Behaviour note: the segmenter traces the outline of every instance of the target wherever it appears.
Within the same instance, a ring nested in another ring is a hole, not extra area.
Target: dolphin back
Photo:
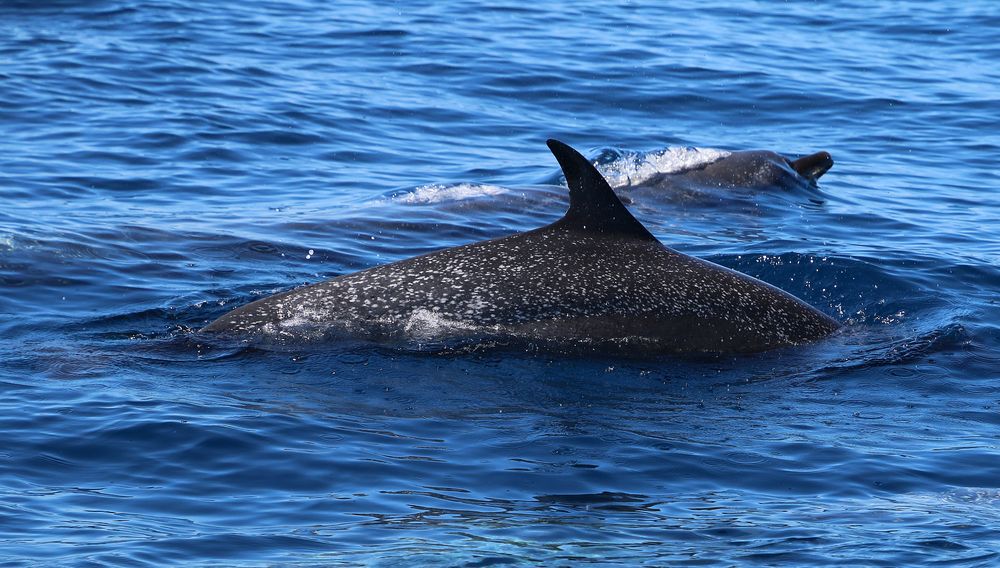
[[[837,329],[838,323],[795,297],[751,277],[665,247],[628,211],[603,177],[585,157],[563,143],[550,139],[547,144],[561,166],[569,188],[570,204],[564,216],[552,224],[527,232],[447,249],[350,274],[264,298],[231,311],[205,327],[204,331],[275,336],[280,338],[343,337],[339,330],[369,338],[435,341],[497,332],[501,338],[550,340],[565,346],[647,345],[660,352],[725,351],[757,351],[814,340]]]

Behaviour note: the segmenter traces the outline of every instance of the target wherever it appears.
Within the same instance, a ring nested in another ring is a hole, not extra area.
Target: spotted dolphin
[[[415,318],[432,317],[469,329],[506,334],[513,337],[567,343],[635,345],[661,352],[754,352],[816,340],[838,329],[838,322],[786,292],[744,274],[667,248],[632,216],[603,177],[588,160],[566,144],[550,139],[548,145],[564,172],[570,192],[570,206],[564,217],[549,225],[523,233],[447,249],[350,274],[263,298],[229,312],[205,327],[204,332],[295,334],[298,329],[329,325],[381,337],[386,333],[403,333]]]
[[[833,159],[828,152],[822,151],[793,160],[773,151],[759,150],[733,152],[717,160],[701,164],[694,167],[675,172],[657,174],[639,184],[645,186],[686,186],[694,184],[702,186],[759,189],[774,187],[790,188],[796,186],[815,185],[818,179],[832,167]]]

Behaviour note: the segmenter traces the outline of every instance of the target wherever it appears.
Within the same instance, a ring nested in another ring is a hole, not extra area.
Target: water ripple
[[[997,561],[998,288],[996,84],[1000,21],[988,2],[738,5],[707,1],[669,4],[421,3],[401,7],[354,0],[331,5],[307,0],[257,3],[107,0],[0,3],[0,200],[0,423],[6,438],[0,453],[1,562],[59,564],[278,564],[465,565],[608,564],[986,565]],[[657,357],[550,351],[470,340],[467,344],[262,344],[207,339],[194,331],[235,305],[299,285],[442,248],[531,229],[556,219],[567,208],[563,179],[543,142],[553,136],[582,149],[614,180],[631,210],[668,246],[750,274],[803,298],[847,325],[827,342],[752,356]],[[634,183],[713,156],[767,148],[791,156],[829,150],[837,163],[816,187],[659,189]]]

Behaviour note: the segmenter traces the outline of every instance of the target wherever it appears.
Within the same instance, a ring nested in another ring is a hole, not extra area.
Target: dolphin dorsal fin
[[[598,170],[583,156],[571,147],[555,139],[548,139],[547,144],[561,166],[569,188],[570,198],[569,209],[562,219],[556,222],[554,226],[591,232],[612,233],[647,240],[656,240],[654,236],[637,220],[630,213]]]

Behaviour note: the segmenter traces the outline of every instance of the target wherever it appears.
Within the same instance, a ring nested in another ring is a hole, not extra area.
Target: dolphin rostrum
[[[742,273],[667,248],[630,214],[603,177],[588,160],[566,144],[550,139],[548,145],[564,172],[570,192],[570,208],[559,221],[532,231],[451,248],[358,272],[270,296],[235,309],[206,326],[202,331],[247,334],[295,335],[297,330],[329,327],[378,338],[390,334],[405,335],[415,321],[431,320],[451,324],[436,328],[443,334],[461,330],[502,334],[513,338],[593,345],[636,346],[661,352],[754,352],[816,340],[839,328],[835,320],[786,292]]]

